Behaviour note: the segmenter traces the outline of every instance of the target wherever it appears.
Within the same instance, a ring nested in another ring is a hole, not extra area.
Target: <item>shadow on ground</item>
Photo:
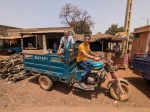
[[[38,84],[39,86],[39,81],[38,83],[39,79],[39,75],[36,76],[36,75],[32,76],[31,76],[28,82],[35,83],[33,84]]]
[[[102,94],[102,93],[106,96],[110,98],[111,98],[111,97],[107,88],[99,87],[101,88],[94,90],[96,91],[88,91],[75,88],[71,87],[70,87],[66,84],[59,82],[54,82],[54,86],[52,90],[53,91],[57,91],[64,94],[68,94],[72,92],[72,94],[77,95],[77,96],[91,100],[93,98],[98,98],[98,95]],[[31,77],[33,78],[29,79],[29,82],[36,84],[40,85],[39,84],[38,80],[39,76],[34,76],[36,77]]]
[[[131,84],[141,92],[147,96],[149,99],[150,97],[150,91],[149,87],[150,89],[150,84],[145,82],[146,81],[142,78],[138,77],[129,77],[124,79],[129,80],[127,81],[131,83],[129,84]]]
[[[76,89],[72,92],[73,94],[83,98],[88,98],[86,99],[92,100],[92,98],[98,98],[98,95],[103,94],[108,97],[111,98],[111,97],[107,89],[102,87],[98,89],[97,89],[94,91],[86,91],[78,89]]]

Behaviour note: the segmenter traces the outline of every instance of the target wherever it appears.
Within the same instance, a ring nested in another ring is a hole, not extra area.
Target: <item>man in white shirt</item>
[[[72,36],[69,36],[69,31],[68,30],[64,30],[64,36],[61,38],[59,46],[57,53],[59,55],[63,53],[64,52],[60,49],[64,46],[65,48],[67,44],[74,44],[74,40]]]

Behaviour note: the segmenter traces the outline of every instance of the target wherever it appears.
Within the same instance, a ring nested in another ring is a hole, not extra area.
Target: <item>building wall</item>
[[[142,53],[146,53],[146,46],[147,48],[146,44],[148,37],[148,32],[144,32],[140,34],[139,46],[139,50],[140,49]]]
[[[150,52],[150,39],[149,41],[148,52]]]
[[[9,32],[7,31],[9,30],[19,30],[21,28],[12,27],[10,26],[0,25],[0,34],[5,37],[13,35]]]
[[[134,32],[145,32],[150,31],[150,26],[145,26],[143,27],[136,28],[135,27]]]
[[[144,33],[140,33],[140,37],[139,38],[135,38],[133,41],[132,49],[131,53],[132,51],[131,55],[131,59],[134,57],[135,53],[146,53],[146,48],[147,48],[146,44],[148,37],[147,38],[148,34],[147,32],[142,32]]]
[[[145,26],[143,27],[137,28],[134,30],[134,34],[140,34],[139,37],[140,38],[135,38],[133,39],[133,43],[131,53],[131,62],[133,58],[136,53],[147,53],[147,50],[150,50],[150,34],[149,36],[150,30],[150,26]]]

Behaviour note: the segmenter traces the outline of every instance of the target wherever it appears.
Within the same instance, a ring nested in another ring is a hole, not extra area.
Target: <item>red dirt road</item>
[[[132,92],[131,97],[126,101],[117,101],[113,99],[110,95],[108,90],[107,90],[106,86],[108,82],[107,79],[100,89],[95,92],[88,92],[71,88],[68,87],[61,83],[57,82],[56,82],[54,87],[52,91],[45,91],[41,89],[38,83],[38,76],[36,75],[23,80],[16,83],[9,83],[2,79],[0,79],[0,112],[46,112],[44,111],[53,112],[59,112],[57,111],[65,112],[63,111],[75,112],[79,111],[80,112],[119,112],[117,111],[124,112],[150,112],[150,85],[145,83],[145,81],[139,76],[133,73],[132,70],[128,69],[126,70],[118,70],[116,73],[118,77],[125,78],[130,84],[130,85]]]

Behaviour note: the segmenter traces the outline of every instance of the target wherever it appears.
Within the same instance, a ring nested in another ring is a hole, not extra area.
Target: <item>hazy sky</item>
[[[92,29],[93,34],[95,34],[98,32],[105,33],[105,32],[111,25],[112,24],[118,24],[119,27],[124,25],[125,16],[127,0],[0,0],[0,25],[13,26],[13,27],[26,28],[36,28],[57,27],[63,27],[63,24],[60,23],[61,20],[59,18],[59,13],[61,9],[66,3],[70,3],[74,5],[77,5],[79,9],[83,9],[87,11],[91,16],[93,21],[97,24]],[[150,19],[150,0],[133,0],[132,16],[130,17],[132,18],[131,23],[130,32],[133,32],[133,29],[137,27],[143,26],[147,24],[147,19]],[[142,18],[148,18],[146,19],[140,19]],[[150,25],[150,20],[149,23]]]

